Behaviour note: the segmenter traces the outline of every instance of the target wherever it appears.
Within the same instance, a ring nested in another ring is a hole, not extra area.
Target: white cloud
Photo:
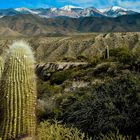
[[[140,12],[140,1],[124,0],[126,1],[118,0],[118,5],[123,7],[126,8],[134,10]]]

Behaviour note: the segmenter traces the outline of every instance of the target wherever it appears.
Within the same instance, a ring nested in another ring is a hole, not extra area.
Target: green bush
[[[94,139],[97,140],[131,140],[131,137],[127,136],[125,136],[121,134],[117,131],[117,133],[109,133],[105,135],[101,134],[99,134],[101,135]]]
[[[115,72],[115,70],[116,72],[118,68],[117,67],[118,64],[114,62],[106,62],[99,64],[95,67],[93,71],[93,75],[97,77],[98,76],[99,78],[99,75],[103,74],[101,75],[105,76],[105,74],[109,74],[113,75]]]
[[[69,78],[70,78],[71,74],[72,73],[68,70],[63,70],[65,71],[59,71],[55,73],[51,76],[50,82],[51,84],[55,84],[59,85],[63,83],[63,82]]]
[[[39,99],[49,98],[47,97],[50,96],[51,96],[62,92],[63,90],[63,86],[59,85],[50,85],[50,84],[47,80],[47,82],[38,81],[38,95]]]
[[[139,56],[140,52],[140,47],[138,47],[134,49],[133,52],[137,59],[140,59],[140,54]]]
[[[124,64],[131,64],[136,60],[136,56],[133,54],[134,53],[127,48],[121,47],[119,48],[114,48],[110,50],[110,57],[114,58],[113,59],[118,61]]]
[[[89,62],[91,66],[96,66],[100,61],[101,63],[101,58],[99,56],[95,56],[89,60]]]
[[[84,140],[85,136],[85,134],[81,132],[81,131],[76,128],[70,127],[66,127],[66,125],[62,125],[61,123],[56,121],[52,122],[48,121],[43,121],[45,122],[41,122],[39,127],[38,130],[38,139],[41,140]]]
[[[59,94],[54,95],[50,97],[46,98],[46,100],[38,100],[38,104],[37,111],[38,119],[42,120],[45,119],[51,119],[53,118],[61,120],[66,108],[71,105],[76,101],[78,100],[78,97],[79,95],[76,96],[75,94],[71,93],[67,94],[63,94],[59,93]]]
[[[76,61],[76,59],[72,57],[65,57],[61,60],[67,62],[72,62]]]
[[[77,58],[78,60],[83,62],[88,61],[90,60],[85,56],[84,55],[81,55],[77,56]]]
[[[133,135],[134,136],[139,135],[140,119],[140,82],[139,78],[133,75],[126,75],[128,76],[123,76],[116,78],[108,80],[104,83],[96,86],[97,87],[93,87],[92,91],[87,91],[80,99],[76,101],[71,105],[67,106],[63,114],[63,119],[66,123],[70,123],[81,129],[85,132],[87,132],[92,135],[98,135],[100,132],[104,134],[108,133],[108,131],[116,131],[116,127],[123,134]]]

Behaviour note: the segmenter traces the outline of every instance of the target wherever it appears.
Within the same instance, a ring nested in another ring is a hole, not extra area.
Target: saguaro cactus
[[[110,55],[109,57],[109,48],[107,44],[105,51],[105,58],[108,59],[109,59]]]
[[[2,99],[3,103],[2,127],[1,125],[2,133],[2,140],[6,140],[19,139],[26,136],[30,137],[34,140],[35,139],[36,123],[35,109],[36,103],[36,86],[34,70],[34,59],[33,54],[28,44],[27,44],[22,41],[14,42],[12,46],[11,44],[10,50],[5,63],[5,66],[2,78],[2,85],[1,92],[3,96]]]
[[[3,58],[1,56],[0,59],[0,80],[2,75],[2,74],[4,66]]]

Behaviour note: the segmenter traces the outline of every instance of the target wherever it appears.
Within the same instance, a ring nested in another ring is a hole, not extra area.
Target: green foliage
[[[118,133],[109,133],[105,135],[101,134],[99,134],[101,135],[94,139],[97,140],[131,140],[131,137],[127,136],[123,136],[123,135],[119,133],[119,131],[116,132]]]
[[[67,125],[62,125],[61,122],[53,121],[55,122],[46,121],[45,122],[41,122],[39,127],[38,130],[38,139],[41,140],[84,140],[85,136],[85,134],[80,132],[77,128],[67,127],[65,126]],[[88,138],[86,139],[88,140]]]
[[[92,58],[91,58],[89,62],[91,66],[96,66],[100,61],[101,63],[101,58],[97,56]]]
[[[137,59],[140,59],[140,54],[139,56],[140,52],[140,47],[135,48],[133,51],[134,56],[135,55]]]
[[[119,61],[120,63],[127,64],[131,64],[136,60],[136,56],[134,55],[132,51],[131,51],[127,48],[122,47],[120,48],[116,48],[110,49],[110,57],[111,57],[115,60]]]
[[[77,60],[82,61],[80,62],[84,62],[89,61],[87,57],[83,55],[79,55],[78,57],[77,55]]]
[[[72,62],[76,61],[76,59],[72,57],[65,57],[61,60],[67,62]]]
[[[71,74],[72,73],[68,70],[63,70],[65,71],[59,71],[55,73],[51,76],[50,82],[51,84],[55,84],[59,85],[63,83],[63,82],[69,78],[70,78]]]
[[[1,102],[3,110],[2,115],[1,113],[2,120],[1,125],[2,139],[4,140],[8,140],[22,138],[25,134],[28,138],[29,137],[35,138],[36,126],[36,117],[35,113],[36,101],[36,81],[34,73],[34,59],[32,51],[31,51],[29,46],[25,43],[21,41],[18,42],[16,42],[10,47],[9,54],[8,53],[7,56],[3,74],[2,76],[1,89],[1,93],[2,97]]]
[[[76,95],[72,93],[66,94],[59,93],[47,98],[44,100],[38,100],[39,104],[38,102],[37,115],[38,113],[38,119],[42,120],[45,119],[52,119],[50,118],[62,119],[63,114],[66,108],[71,105],[76,101],[78,100],[79,96],[78,94]]]
[[[135,137],[139,135],[140,119],[139,115],[140,111],[140,89],[140,78],[136,73],[131,75],[131,70],[127,70],[123,64],[133,64],[135,61],[135,54],[131,53],[128,49],[119,48],[115,49],[110,49],[110,57],[108,60],[95,57],[95,61],[87,66],[73,68],[65,71],[60,71],[53,74],[51,78],[51,83],[54,85],[50,85],[46,86],[49,90],[47,92],[49,91],[50,95],[48,99],[44,99],[45,104],[42,109],[42,119],[52,119],[63,120],[63,123],[69,124],[81,129],[83,132],[87,133],[94,138],[99,136],[100,132],[104,135],[105,139],[113,139],[114,135],[116,135],[118,128],[121,133],[117,135],[116,139],[122,139],[126,138],[126,135]],[[73,88],[71,83],[75,80],[75,81],[79,81],[85,79],[89,81],[90,85],[84,88],[80,89],[71,89]],[[60,92],[55,92],[61,94],[53,94],[53,90],[50,89],[55,87],[55,84],[61,84],[60,87],[63,87]],[[94,83],[95,80],[100,81],[95,84]],[[71,90],[66,91],[67,87]],[[59,80],[62,82],[57,82]],[[66,84],[70,84],[71,88],[70,86]]]
[[[38,96],[40,99],[44,98],[48,98],[48,96],[50,96],[60,93],[64,92],[63,91],[63,86],[57,85],[50,85],[50,82],[46,81],[48,82],[44,82],[40,80],[38,82]]]
[[[119,66],[117,62],[104,62],[99,64],[93,69],[92,74],[94,77],[99,77],[97,78],[102,77],[111,76],[111,77],[115,76],[118,70],[119,70]]]
[[[127,76],[123,76],[119,78],[113,79],[108,80],[103,84],[98,85],[92,89],[88,91],[81,97],[72,104],[62,109],[64,109],[62,118],[65,122],[70,123],[81,129],[85,132],[87,132],[92,135],[97,135],[101,132],[104,134],[108,133],[108,129],[110,131],[116,131],[116,128],[120,130],[121,133],[125,134],[134,135],[138,135],[139,133],[139,129],[140,119],[139,115],[140,111],[140,94],[139,96],[140,90],[140,85],[139,78],[137,78],[133,75],[129,75]]]
[[[37,106],[36,110],[37,114],[36,112],[37,116],[37,119],[40,120],[47,119],[45,118],[47,113],[49,114],[49,112],[47,112],[46,105],[44,100],[38,99],[37,102]],[[49,108],[48,106],[47,108]]]

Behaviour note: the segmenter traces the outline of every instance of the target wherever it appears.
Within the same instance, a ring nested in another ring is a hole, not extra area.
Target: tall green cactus
[[[2,85],[1,92],[3,96],[2,101],[3,99],[3,104],[2,102],[3,107],[2,126],[1,125],[2,133],[2,140],[23,139],[25,138],[23,137],[30,137],[34,140],[35,139],[36,125],[36,117],[35,113],[36,101],[36,83],[34,71],[34,59],[33,54],[30,48],[27,44],[22,41],[18,41],[13,44],[10,48],[10,50],[5,63],[5,66],[2,78]]]

